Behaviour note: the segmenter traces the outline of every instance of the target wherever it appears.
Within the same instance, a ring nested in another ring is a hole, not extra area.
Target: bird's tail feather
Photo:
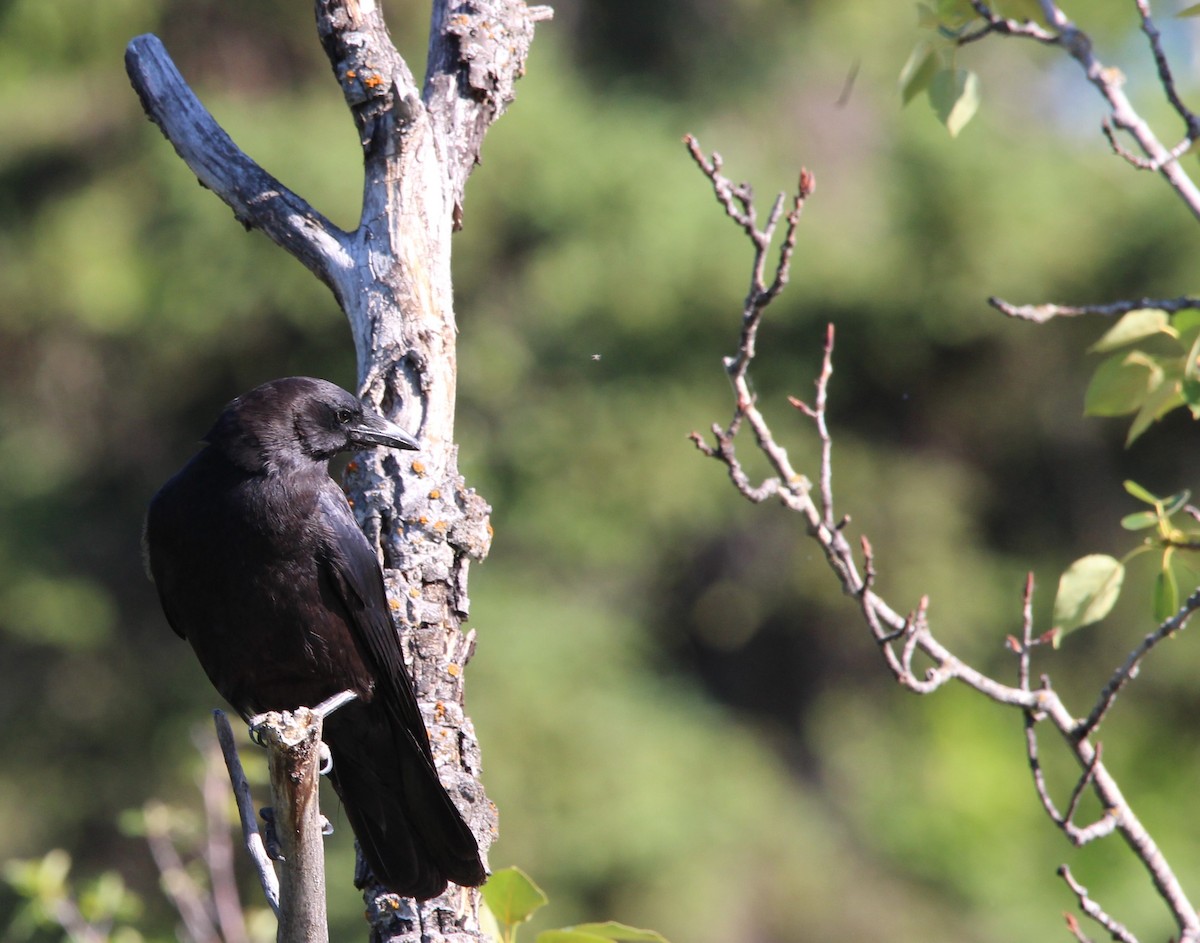
[[[486,877],[475,838],[444,789],[430,760],[414,741],[392,725],[379,705],[358,703],[346,706],[327,719],[325,737],[333,756],[332,782],[344,806],[346,815],[378,882],[401,896],[428,899],[443,893],[448,880],[466,886],[478,886]]]

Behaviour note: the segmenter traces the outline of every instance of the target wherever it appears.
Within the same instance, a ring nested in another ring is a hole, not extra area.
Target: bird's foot
[[[319,745],[320,762],[320,766],[318,770],[319,775],[328,775],[333,767],[333,760],[331,751],[326,743],[322,741]]]
[[[267,747],[262,735],[262,728],[270,724],[279,722],[280,716],[278,712],[271,711],[251,716],[247,720],[249,737],[254,744],[260,747]]]

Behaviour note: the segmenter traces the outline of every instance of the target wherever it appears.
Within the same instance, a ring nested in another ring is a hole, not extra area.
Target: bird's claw
[[[332,754],[327,744],[322,741],[319,745],[320,766],[318,770],[319,775],[326,775],[333,769],[333,759]]]
[[[263,833],[265,846],[267,854],[272,860],[279,861],[285,860],[276,834],[274,809],[270,807],[265,807],[260,810],[260,815],[264,823]]]
[[[253,715],[247,719],[249,737],[254,744],[260,747],[266,747],[267,745],[264,740],[261,731],[263,727],[270,723],[272,719],[271,712]]]

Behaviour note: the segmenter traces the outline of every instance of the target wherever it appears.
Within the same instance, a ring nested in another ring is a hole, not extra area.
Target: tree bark
[[[343,232],[241,152],[191,92],[155,36],[137,37],[126,50],[127,71],[145,109],[199,179],[231,207],[240,223],[261,230],[306,265],[332,292],[351,324],[357,353],[359,394],[420,439],[423,447],[415,456],[368,453],[351,464],[347,481],[358,520],[381,553],[387,587],[443,781],[458,802],[485,851],[496,834],[496,812],[479,782],[481,751],[463,705],[463,668],[474,650],[474,634],[460,631],[469,611],[468,564],[485,556],[490,544],[489,506],[461,479],[453,436],[456,381],[456,332],[450,263],[452,232],[461,225],[465,183],[478,159],[484,133],[513,99],[513,83],[522,75],[535,23],[552,15],[549,7],[529,7],[520,0],[433,0],[427,70],[422,90],[391,41],[377,0],[315,0],[317,31],[356,124],[364,156],[363,216],[354,232]],[[479,940],[478,894],[472,890],[463,901],[457,890],[418,905],[370,887],[364,889],[375,940]]]

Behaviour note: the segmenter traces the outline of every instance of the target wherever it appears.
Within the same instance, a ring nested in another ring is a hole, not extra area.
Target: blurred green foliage
[[[1097,897],[1148,938],[1171,932],[1146,879],[1116,843],[1072,851],[1044,818],[1028,781],[1019,718],[958,690],[920,701],[893,689],[860,625],[797,524],[775,507],[747,507],[685,438],[731,410],[720,359],[732,351],[751,256],[679,144],[689,131],[767,199],[807,165],[819,182],[801,225],[791,286],[766,319],[754,378],[762,405],[799,466],[812,475],[816,444],[785,396],[809,396],[827,320],[839,327],[830,410],[839,508],[876,547],[880,590],[901,610],[929,592],[934,630],[964,656],[1003,676],[1016,668],[1001,642],[1018,628],[1024,571],[1039,574],[1038,626],[1049,627],[1054,580],[1072,558],[1126,547],[1119,519],[1139,508],[1120,487],[1130,477],[1158,495],[1195,487],[1197,432],[1177,410],[1124,451],[1121,421],[1082,418],[1088,347],[1107,324],[1006,322],[982,299],[1083,302],[1190,292],[1200,230],[1159,181],[1114,159],[1100,135],[1090,88],[1052,49],[995,40],[961,52],[986,89],[979,113],[953,143],[928,109],[902,106],[896,79],[920,32],[909,4],[774,0],[639,3],[577,0],[541,27],[516,105],[488,136],[456,248],[461,466],[495,510],[493,556],[472,571],[473,623],[480,635],[467,700],[483,742],[486,783],[502,814],[492,865],[521,864],[547,889],[557,925],[613,918],[691,943],[855,939],[995,941],[1049,936],[1072,898],[1052,875],[1066,860]],[[354,225],[360,184],[355,136],[307,17],[285,0],[10,1],[0,5],[0,711],[5,761],[0,780],[0,860],[70,863],[81,884],[116,880],[143,909],[121,912],[147,940],[173,939],[175,921],[142,841],[117,829],[119,814],[152,798],[193,807],[198,763],[189,734],[217,701],[187,649],[166,627],[139,561],[141,510],[231,396],[270,377],[302,372],[353,384],[350,335],[324,287],[202,189],[142,114],[122,75],[123,44],[138,32],[158,32],[190,81],[242,146],[339,224]],[[1105,729],[1105,757],[1191,888],[1200,880],[1200,826],[1188,812],[1199,767],[1194,639],[1185,633],[1125,694]],[[1078,711],[1148,625],[1150,570],[1102,625],[1038,659]],[[1077,10],[1149,118],[1166,114],[1128,4],[1107,0]],[[358,939],[362,908],[351,886],[348,828],[330,844],[335,938]],[[390,4],[392,34],[418,70],[424,53],[424,4]],[[53,939],[11,887],[0,896],[0,935]],[[1055,789],[1066,795],[1075,773],[1042,748]],[[1162,22],[1172,49],[1184,48],[1187,23]]]

